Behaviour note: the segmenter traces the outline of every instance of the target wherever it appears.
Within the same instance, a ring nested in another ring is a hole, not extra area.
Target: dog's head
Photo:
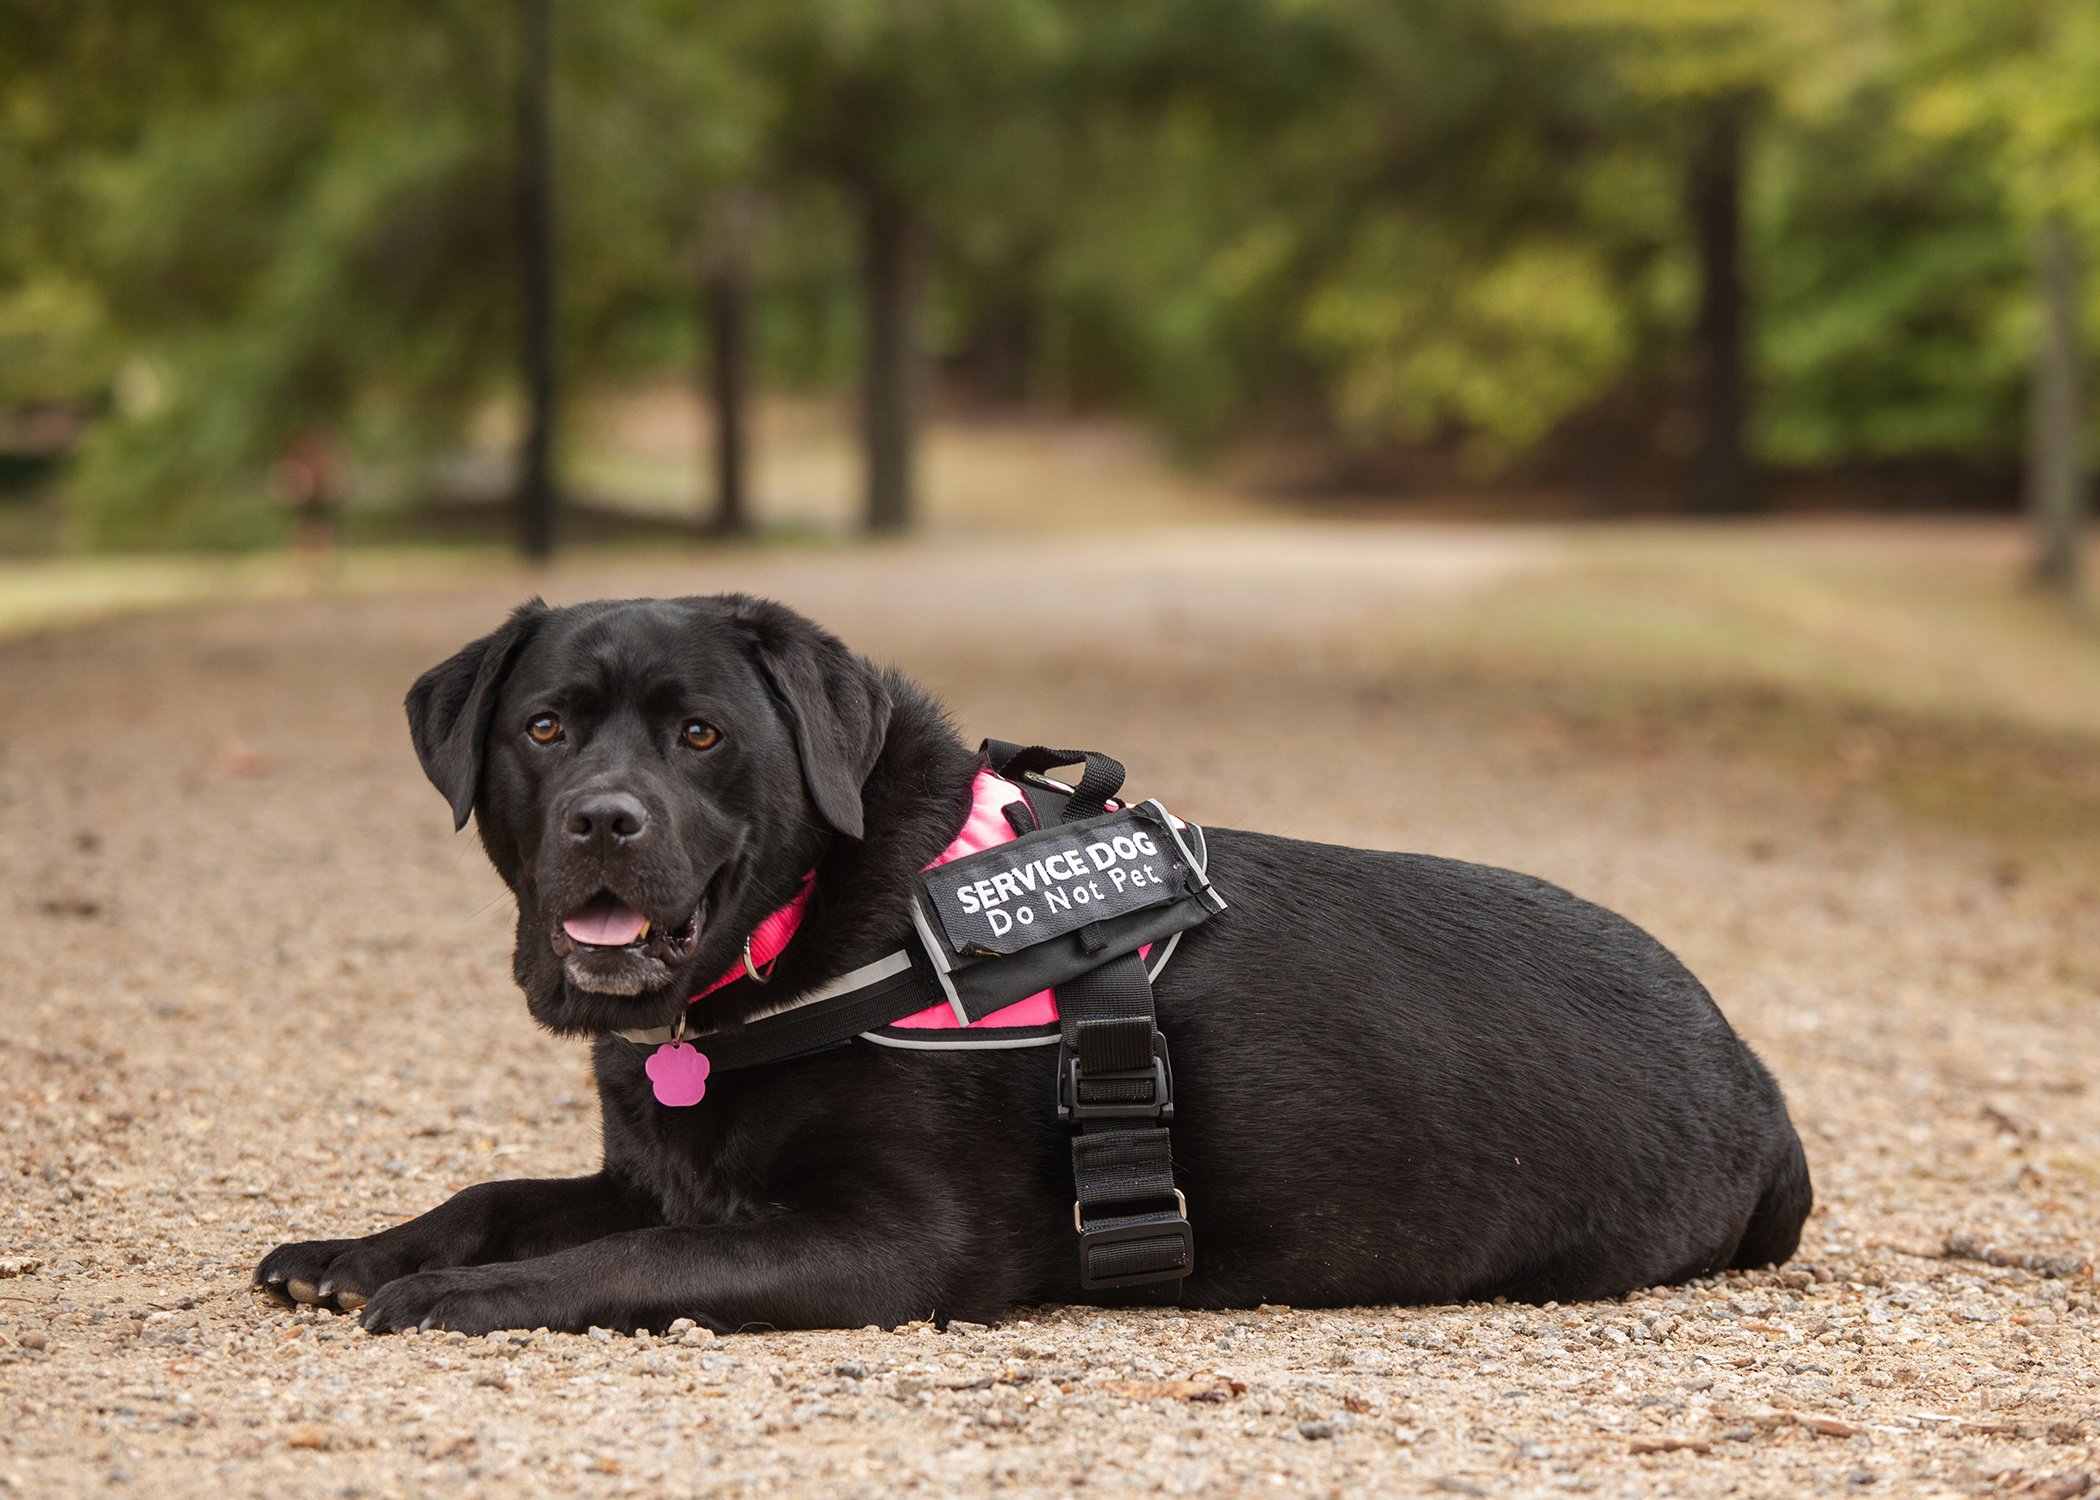
[[[882,748],[891,706],[881,677],[834,638],[785,607],[739,596],[602,602],[554,610],[536,600],[417,680],[406,700],[412,738],[425,772],[450,802],[458,828],[474,813],[486,851],[519,902],[515,972],[536,1018],[561,1033],[587,1033],[667,1023],[690,995],[735,965],[755,924],[790,898],[831,839],[862,837],[862,787]]]

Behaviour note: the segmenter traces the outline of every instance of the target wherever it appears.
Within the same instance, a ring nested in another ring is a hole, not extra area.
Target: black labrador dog
[[[517,898],[514,973],[539,1024],[592,1042],[603,1115],[604,1166],[585,1178],[483,1183],[405,1224],[362,1238],[286,1244],[260,1262],[257,1283],[353,1308],[369,1330],[654,1327],[687,1316],[715,1329],[888,1326],[916,1318],[992,1320],[1021,1304],[1085,1301],[1075,1249],[1070,1133],[1052,1114],[1050,1057],[1043,1049],[908,1051],[858,1044],[714,1077],[696,1108],[658,1104],[640,1047],[615,1033],[671,1024],[695,991],[737,965],[747,935],[813,877],[802,921],[762,993],[775,1002],[896,949],[909,926],[906,891],[963,824],[980,761],[927,695],[777,603],[730,596],[547,607],[536,600],[418,680],[406,700],[414,747],[462,827],[472,813],[489,858]],[[1219,829],[1210,834],[1208,872],[1230,907],[1184,937],[1155,994],[1177,1081],[1172,1161],[1199,1248],[1178,1300],[1199,1307],[1589,1299],[1791,1256],[1812,1197],[1804,1155],[1775,1082],[1683,965],[1630,922],[1541,881],[1495,868]]]

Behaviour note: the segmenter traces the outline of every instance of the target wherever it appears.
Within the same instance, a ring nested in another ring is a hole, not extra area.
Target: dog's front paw
[[[480,1335],[501,1329],[565,1328],[567,1320],[554,1311],[534,1278],[513,1265],[438,1270],[401,1277],[382,1286],[364,1308],[361,1323],[368,1332],[380,1333],[438,1329]]]
[[[362,1238],[290,1243],[279,1247],[263,1259],[254,1273],[254,1284],[275,1291],[301,1304],[334,1304],[346,1312],[363,1306],[380,1287],[403,1276],[421,1270],[429,1261],[398,1237],[391,1240],[384,1234]]]

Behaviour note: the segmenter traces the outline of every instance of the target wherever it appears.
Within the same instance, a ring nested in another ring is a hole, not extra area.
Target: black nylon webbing
[[[1116,1228],[1143,1223],[1158,1224],[1163,1233],[1090,1246],[1083,1251],[1087,1276],[1096,1282],[1149,1274],[1166,1268],[1177,1272],[1177,1279],[1154,1284],[1179,1288],[1178,1276],[1185,1276],[1190,1268],[1187,1242],[1178,1214],[1162,1213],[1104,1221],[1092,1227]],[[1137,1290],[1147,1290],[1142,1283]]]
[[[714,1070],[729,1070],[761,1066],[843,1041],[864,1031],[887,1025],[943,1000],[938,991],[914,969],[906,970],[865,990],[722,1032],[696,1033],[687,1039],[706,1053]]]
[[[1169,1130],[1172,1104],[1164,1043],[1159,1038],[1149,977],[1141,959],[1131,951],[1056,986],[1062,1039],[1059,1060],[1059,1104],[1077,1117],[1072,1152],[1083,1286],[1096,1291],[1128,1285],[1134,1293],[1174,1298],[1191,1267],[1191,1239],[1173,1176]],[[998,774],[1023,776],[1077,763],[1085,768],[1055,820],[1065,824],[1099,814],[1121,788],[1125,769],[1112,758],[1097,754],[987,741],[983,749]],[[1088,1108],[1118,1112],[1089,1118]]]
[[[1058,1109],[1068,1112],[1079,1130],[1071,1142],[1071,1170],[1079,1230],[1079,1283],[1089,1290],[1129,1290],[1143,1300],[1173,1300],[1193,1263],[1193,1239],[1174,1181],[1174,1153],[1166,1124],[1175,1115],[1168,1058],[1153,1011],[1153,984],[1136,952],[1126,952],[1056,986],[1058,1010]],[[1084,766],[1069,796],[1046,798],[1059,825],[1098,815],[1123,787],[1123,766],[1108,755],[987,739],[982,751],[996,774],[1038,778],[1055,767]],[[1095,925],[1079,929],[1080,952],[1097,953],[1110,939]]]
[[[1072,1150],[1079,1202],[1083,1212],[1097,1207],[1118,1206],[1172,1198],[1174,1186],[1168,1130],[1156,1127],[1130,1130],[1103,1130],[1074,1136]]]
[[[1148,1066],[1152,1054],[1151,1039],[1155,1028],[1149,1015],[1126,1015],[1107,1019],[1090,1020],[1075,1029],[1075,1039],[1084,1067],[1093,1070],[1131,1069]]]
[[[1125,778],[1125,767],[1113,758],[1094,752],[1055,749],[1038,745],[1025,747],[1002,741],[986,740],[981,748],[988,757],[993,770],[1000,775],[1020,776],[1078,764],[1085,768],[1071,795],[1070,803],[1061,821],[1069,822],[1104,812],[1106,801],[1120,790]]]
[[[1060,1047],[1060,1071],[1071,1065],[1070,1079],[1060,1078],[1081,1118],[1071,1145],[1084,1287],[1155,1301],[1173,1301],[1191,1267],[1190,1240],[1172,1170],[1170,1134],[1163,1121],[1171,1109],[1163,1047],[1158,1042],[1150,984],[1141,960],[1134,953],[1121,956],[1057,988],[1064,1047]],[[1094,1119],[1083,1116],[1088,1106],[1140,1111]],[[1158,1224],[1158,1235],[1139,1235],[1137,1225]]]

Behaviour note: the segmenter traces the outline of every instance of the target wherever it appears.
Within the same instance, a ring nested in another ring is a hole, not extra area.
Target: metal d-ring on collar
[[[752,937],[747,935],[742,948],[742,962],[745,973],[753,983],[761,985],[769,983],[772,976],[772,969],[777,963],[777,956],[768,967],[767,971],[761,974],[755,965],[752,953]]]
[[[693,1001],[689,1000],[686,1007],[682,1008],[673,1026],[654,1030],[622,1031],[615,1033],[632,1043],[645,1044],[682,1043],[685,1037]],[[765,985],[771,981],[773,968],[777,966],[777,955],[762,974],[756,965],[752,953],[752,938],[747,936],[743,943],[741,960],[744,973],[754,984]]]

